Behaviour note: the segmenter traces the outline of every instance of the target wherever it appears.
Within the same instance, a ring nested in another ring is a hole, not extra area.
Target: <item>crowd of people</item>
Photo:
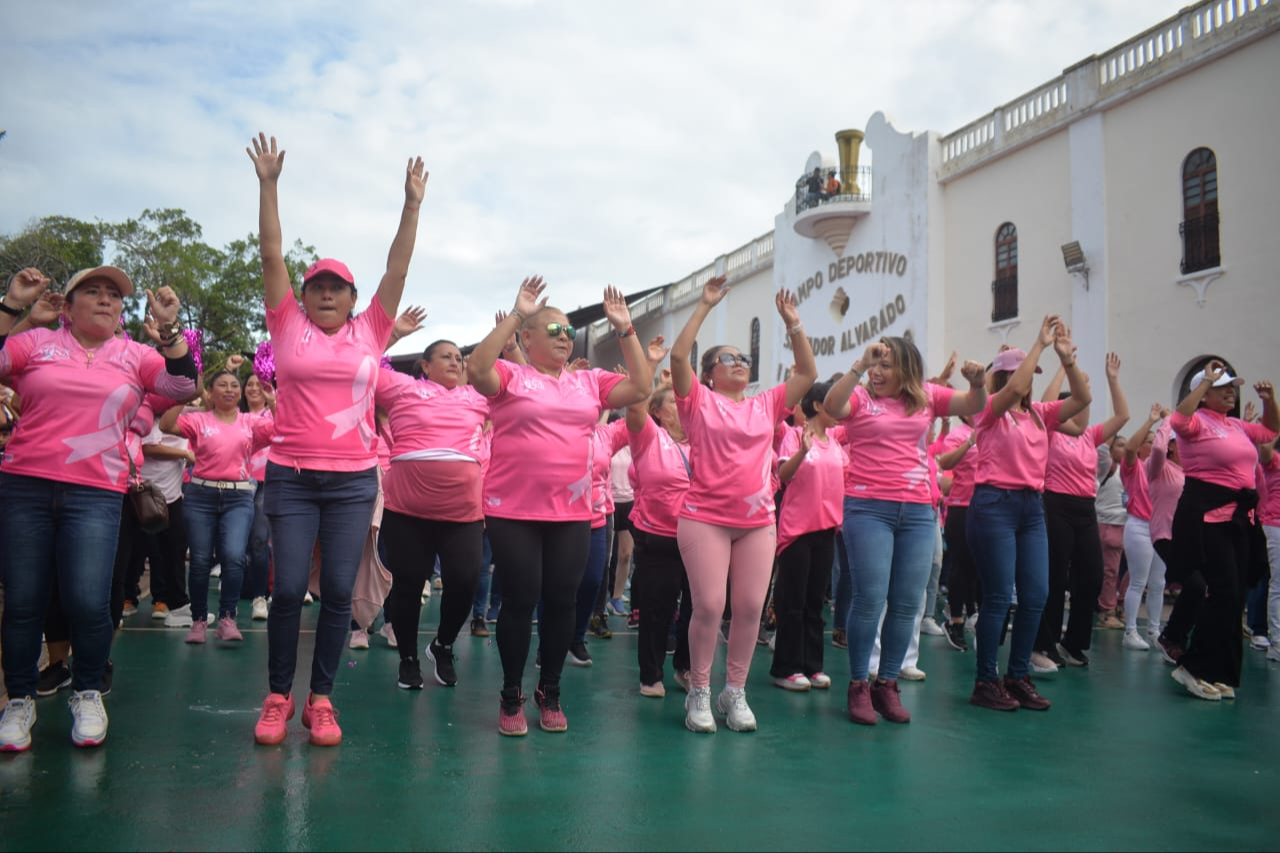
[[[1111,417],[1104,419],[1065,321],[1046,316],[1028,350],[1004,347],[987,362],[951,360],[931,378],[911,340],[889,336],[870,344],[847,371],[822,382],[791,292],[774,299],[796,362],[783,383],[748,396],[751,358],[729,343],[708,347],[694,364],[698,331],[728,291],[724,277],[711,278],[675,342],[640,342],[621,291],[606,288],[601,309],[618,337],[625,366],[610,372],[572,360],[577,332],[535,275],[521,283],[513,306],[467,357],[452,340],[430,342],[410,377],[382,359],[388,344],[422,328],[420,308],[398,315],[428,177],[420,157],[407,163],[402,213],[375,296],[358,315],[356,279],[344,263],[326,258],[309,267],[296,294],[284,261],[277,188],[285,157],[274,139],[259,134],[248,151],[260,185],[259,227],[268,340],[251,364],[238,355],[200,375],[198,337],[179,327],[179,296],[167,287],[147,293],[146,344],[121,334],[121,314],[134,283],[109,265],[78,272],[56,296],[38,269],[15,274],[0,304],[0,429],[7,433],[0,477],[3,672],[9,700],[0,719],[0,751],[28,750],[38,697],[71,687],[72,742],[90,747],[106,740],[113,632],[137,606],[137,579],[149,565],[154,618],[184,629],[192,645],[241,643],[240,601],[267,624],[267,691],[253,735],[259,744],[281,744],[298,709],[315,746],[342,742],[332,688],[344,645],[364,645],[381,612],[382,634],[399,652],[398,688],[425,689],[419,639],[422,604],[437,571],[443,600],[424,663],[439,686],[457,685],[453,646],[464,630],[484,636],[494,606],[501,670],[497,730],[508,737],[527,734],[525,679],[534,650],[536,722],[549,733],[568,730],[561,683],[564,664],[591,665],[586,636],[608,637],[608,615],[628,613],[637,632],[638,695],[663,699],[669,653],[690,732],[757,729],[746,691],[753,657],[773,622],[771,682],[790,692],[828,689],[826,602],[832,601],[832,645],[848,650],[847,716],[857,724],[909,723],[898,680],[917,680],[920,634],[940,635],[957,653],[976,648],[972,705],[999,711],[1050,709],[1032,676],[1087,665],[1095,630],[1124,629],[1123,649],[1160,652],[1188,693],[1210,702],[1234,698],[1241,682],[1245,598],[1252,596],[1250,644],[1280,656],[1280,510],[1279,414],[1269,382],[1254,385],[1262,410],[1237,418],[1242,381],[1215,360],[1191,378],[1189,394],[1171,411],[1157,404],[1132,436],[1118,355],[1105,357]],[[294,697],[301,612],[313,597],[320,603],[307,692]],[[718,642],[727,644],[724,688],[711,696]],[[1039,400],[1032,387],[1046,357],[1059,366]],[[157,525],[145,500],[154,491],[168,521]],[[208,605],[214,565],[221,569],[217,605]],[[1181,589],[1166,622],[1165,588]]]

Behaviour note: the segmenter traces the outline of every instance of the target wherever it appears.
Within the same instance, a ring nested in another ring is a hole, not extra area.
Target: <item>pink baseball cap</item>
[[[1026,358],[1026,354],[1022,349],[1010,348],[997,354],[992,363],[991,369],[996,372],[1009,371],[1016,371]],[[1044,372],[1038,365],[1034,372],[1038,374]]]
[[[318,276],[326,274],[333,275],[354,287],[354,277],[348,267],[340,261],[330,258],[325,258],[316,262],[309,267],[304,275],[303,284]]]

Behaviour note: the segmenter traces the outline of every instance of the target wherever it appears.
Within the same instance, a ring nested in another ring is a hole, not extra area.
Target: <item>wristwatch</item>
[[[158,326],[157,330],[161,340],[167,340],[172,338],[181,333],[182,329],[180,321],[175,318],[173,321]]]

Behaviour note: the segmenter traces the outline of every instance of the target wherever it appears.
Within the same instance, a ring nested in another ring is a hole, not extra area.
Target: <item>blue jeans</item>
[[[896,681],[912,637],[916,615],[922,602],[930,573],[935,541],[936,516],[931,505],[846,497],[844,508],[844,532],[854,590],[847,623],[851,679],[857,681],[866,680],[882,612],[880,679]]]
[[[110,612],[112,577],[124,495],[108,490],[0,472],[0,542],[5,551],[3,580],[5,587],[3,622],[0,626],[5,684],[10,698],[35,697],[42,630],[55,573],[58,579],[62,606],[68,621],[74,654],[74,690],[100,690],[110,651],[113,627]]]
[[[290,694],[296,669],[302,599],[306,595],[315,545],[319,539],[321,559],[320,582],[320,612],[317,622],[310,688],[315,695],[330,695],[350,625],[352,594],[378,491],[376,468],[355,472],[335,472],[293,468],[267,463],[265,509],[270,522],[275,564],[275,584],[268,622],[270,691],[279,694]]]
[[[853,590],[849,564],[849,558],[842,529],[836,532],[835,555],[832,566],[831,591],[833,602],[833,630],[847,631],[847,621],[852,601]]]
[[[990,681],[998,680],[998,646],[1016,586],[1018,606],[1014,622],[1007,673],[1011,678],[1021,678],[1029,674],[1029,662],[1048,595],[1049,575],[1048,545],[1042,495],[1032,489],[1010,490],[980,484],[975,489],[966,520],[966,535],[982,586],[982,599],[976,628],[978,680]]]
[[[594,609],[596,597],[603,578],[609,555],[608,543],[612,525],[608,523],[604,526],[592,529],[586,569],[577,591],[573,643],[585,643],[586,632]],[[541,630],[543,606],[541,599],[538,605],[539,627],[539,639],[543,635]]]
[[[241,594],[242,599],[249,600],[269,596],[270,560],[270,528],[264,509],[265,495],[265,483],[259,483],[254,494],[254,516],[248,544],[248,551]]]
[[[207,615],[210,578],[215,543],[222,570],[217,616],[234,618],[244,576],[248,543],[254,519],[254,492],[213,488],[188,482],[184,487],[185,518],[190,558],[188,585],[193,620],[201,620]]]

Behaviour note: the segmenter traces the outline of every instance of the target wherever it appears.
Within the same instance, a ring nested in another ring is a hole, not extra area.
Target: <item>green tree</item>
[[[19,232],[11,235],[0,235],[0,274],[5,282],[15,273],[27,267],[35,267],[50,277],[60,287],[78,270],[98,266],[103,263],[105,235],[103,226],[98,223],[90,223],[63,216],[48,216],[32,222]]]

